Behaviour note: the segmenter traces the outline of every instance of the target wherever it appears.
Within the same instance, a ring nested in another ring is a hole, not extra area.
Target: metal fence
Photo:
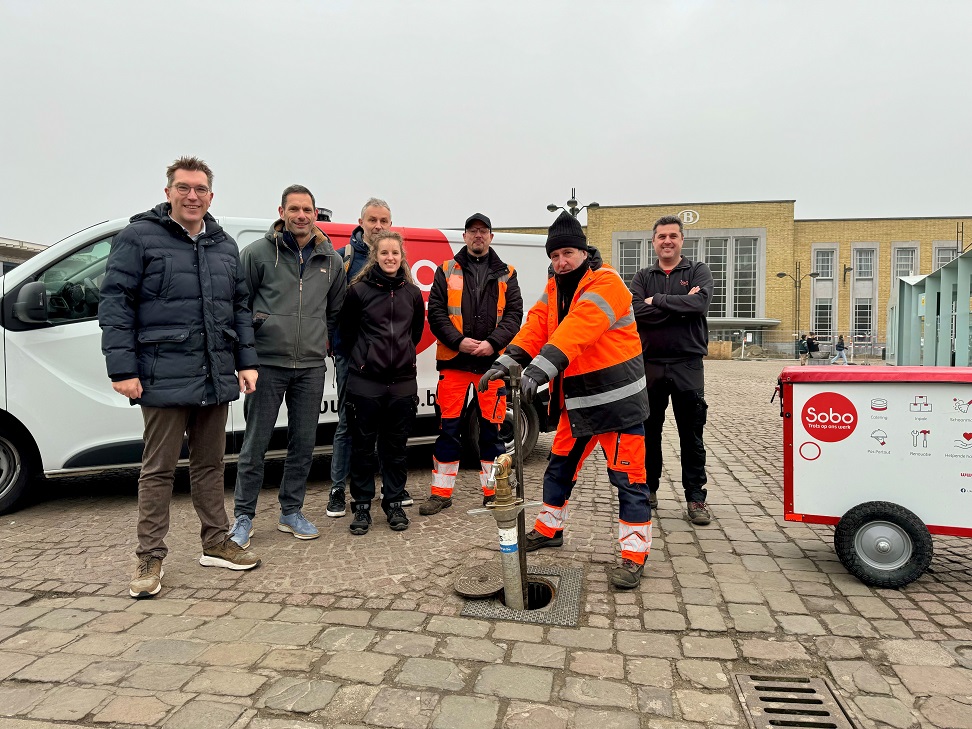
[[[798,334],[788,334],[777,331],[755,330],[757,331],[710,332],[710,341],[732,341],[732,359],[761,359],[798,360]],[[883,361],[885,354],[884,343],[871,336],[853,336],[845,335],[845,352],[848,362],[852,364],[877,364]],[[818,351],[810,354],[810,363],[815,365],[828,364],[835,354],[836,336],[817,338]]]

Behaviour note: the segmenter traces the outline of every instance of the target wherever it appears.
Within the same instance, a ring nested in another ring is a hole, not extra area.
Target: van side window
[[[104,278],[108,256],[113,238],[109,237],[91,244],[55,264],[36,279],[44,283],[48,298],[48,312],[50,324],[60,324],[75,321],[96,318],[100,299],[100,286]]]

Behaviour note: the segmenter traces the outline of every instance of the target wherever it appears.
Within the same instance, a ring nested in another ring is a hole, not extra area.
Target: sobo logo
[[[858,415],[855,407],[849,399],[837,393],[831,392],[825,392],[812,396],[804,406],[801,416],[804,428],[809,435],[818,440],[826,442],[837,442],[843,440],[853,433],[858,422]]]

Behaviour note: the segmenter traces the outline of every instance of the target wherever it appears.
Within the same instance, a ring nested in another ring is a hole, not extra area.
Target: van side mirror
[[[47,323],[49,319],[48,310],[48,297],[44,282],[37,281],[26,284],[20,289],[13,307],[13,316],[22,322],[30,324],[36,324]]]

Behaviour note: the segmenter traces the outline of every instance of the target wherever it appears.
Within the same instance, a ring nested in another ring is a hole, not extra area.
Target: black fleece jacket
[[[417,378],[416,349],[424,329],[424,303],[419,287],[405,281],[402,271],[394,278],[386,276],[377,266],[373,266],[363,279],[352,285],[348,290],[340,318],[340,331],[343,344],[349,354],[349,376],[360,377],[387,385]]]
[[[482,374],[486,372],[500,351],[507,346],[520,329],[523,316],[523,302],[515,271],[507,282],[506,305],[501,318],[497,324],[497,312],[499,288],[498,279],[507,272],[508,267],[491,248],[488,252],[488,272],[485,278],[485,285],[481,290],[475,287],[471,276],[464,277],[462,301],[463,332],[459,331],[449,318],[445,275],[440,266],[436,271],[429,296],[428,317],[430,329],[434,336],[449,348],[458,351],[460,343],[464,337],[488,341],[494,349],[494,355],[478,357],[460,352],[454,359],[437,361],[437,370],[452,369]],[[463,248],[453,257],[464,271],[469,267],[470,259],[467,249]]]
[[[636,273],[630,285],[633,298],[632,303],[646,362],[670,362],[705,356],[708,352],[708,331],[706,318],[713,287],[713,279],[708,265],[682,257],[673,270],[666,274],[657,263]],[[701,289],[695,294],[688,293],[696,285]],[[645,304],[645,299],[651,297],[652,305]]]

